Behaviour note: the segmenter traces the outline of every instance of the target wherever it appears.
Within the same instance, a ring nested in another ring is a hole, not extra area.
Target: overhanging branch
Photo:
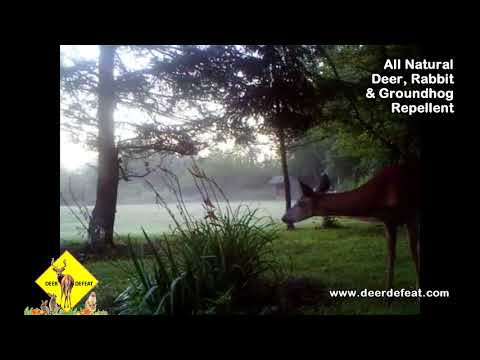
[[[355,116],[361,125],[369,132],[381,141],[384,145],[395,153],[399,154],[405,157],[405,155],[402,151],[397,145],[392,143],[386,139],[380,134],[369,124],[362,118],[359,111],[355,101],[348,93],[345,95],[355,113]],[[334,73],[336,80],[342,81],[335,64],[325,49],[319,44],[319,49],[326,59],[329,65]]]
[[[306,141],[301,141],[297,143],[287,146],[287,150],[291,151],[292,150],[302,147],[303,147],[316,143],[320,142],[328,138],[327,134],[323,136],[314,138],[310,140]]]

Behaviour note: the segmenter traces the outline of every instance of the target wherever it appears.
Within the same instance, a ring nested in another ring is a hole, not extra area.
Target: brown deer
[[[51,264],[52,268],[56,273],[58,282],[61,287],[61,293],[60,304],[64,297],[64,306],[67,307],[71,307],[71,292],[74,285],[74,280],[72,276],[63,273],[66,267],[66,259],[64,259],[64,266],[59,268],[54,265],[54,259],[52,258]]]
[[[375,219],[384,223],[387,242],[387,274],[386,285],[387,289],[392,288],[396,250],[397,227],[406,225],[408,232],[410,250],[417,274],[417,287],[419,278],[419,261],[420,247],[417,235],[419,207],[420,186],[419,175],[419,163],[416,159],[400,164],[386,167],[365,184],[354,190],[340,193],[326,193],[325,186],[319,187],[321,191],[314,191],[308,186],[300,182],[303,195],[293,207],[286,212],[281,220],[287,223],[300,221],[315,216],[342,216],[358,218],[362,220]]]

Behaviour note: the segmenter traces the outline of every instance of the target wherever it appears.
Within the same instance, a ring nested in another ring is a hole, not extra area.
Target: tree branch
[[[349,94],[345,94],[346,97],[355,113],[357,119],[364,128],[381,141],[384,145],[395,153],[399,154],[405,157],[405,155],[397,145],[392,143],[379,134],[375,129],[362,118],[354,100]],[[341,79],[336,67],[333,61],[325,49],[319,44],[319,49],[326,59],[329,65],[334,73],[336,80],[341,81]]]
[[[298,142],[298,143],[287,146],[288,151],[289,150],[292,150],[301,147],[308,146],[308,145],[320,142],[328,138],[328,135],[323,135],[325,136],[315,138],[311,140],[304,142]]]

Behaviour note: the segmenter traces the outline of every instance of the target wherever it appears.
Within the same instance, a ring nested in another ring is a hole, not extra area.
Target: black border
[[[28,214],[15,217],[13,237],[19,240],[22,261],[20,282],[22,290],[17,297],[17,314],[23,315],[23,308],[37,304],[43,293],[34,282],[51,258],[59,255],[58,233],[59,225],[58,205],[59,157],[59,90],[58,85],[59,45],[75,43],[233,43],[239,42],[264,43],[414,43],[422,45],[425,56],[438,56],[455,57],[457,83],[455,87],[457,112],[447,120],[441,119],[425,122],[422,127],[422,169],[423,195],[422,242],[422,263],[424,267],[422,288],[450,289],[452,296],[447,300],[423,302],[420,316],[374,316],[322,317],[319,321],[328,326],[339,324],[343,326],[348,322],[384,324],[384,320],[395,323],[416,322],[426,319],[445,318],[454,313],[454,306],[457,302],[458,276],[452,271],[456,266],[451,243],[458,238],[457,228],[450,216],[443,211],[447,208],[459,209],[460,205],[453,196],[444,196],[439,199],[439,194],[444,194],[452,186],[448,176],[450,167],[459,156],[457,147],[452,145],[453,138],[460,142],[464,135],[462,127],[451,124],[461,122],[466,113],[461,113],[462,92],[460,87],[466,80],[461,71],[462,63],[459,56],[459,46],[450,40],[453,34],[446,29],[441,32],[444,36],[439,43],[439,31],[427,27],[425,32],[409,27],[390,31],[366,30],[342,31],[337,32],[313,30],[304,35],[291,36],[295,33],[286,28],[281,31],[268,28],[263,30],[243,29],[232,32],[196,29],[181,31],[155,31],[133,36],[125,31],[116,34],[85,36],[80,30],[77,36],[70,37],[60,36],[61,40],[56,42],[39,43],[35,49],[37,56],[35,60],[36,71],[29,73],[28,82],[35,90],[35,96],[30,98],[27,105],[22,101],[15,107],[23,112],[17,122],[23,143],[24,153],[17,156],[18,161],[29,159],[26,167],[28,174],[23,177],[23,182],[17,189],[26,195],[21,204],[15,198],[11,203],[20,205],[15,211],[20,211],[23,203],[35,203],[35,209]],[[209,324],[230,323],[233,327],[244,323],[249,327],[250,321],[276,326],[284,323],[277,320],[235,319],[219,317],[215,319],[189,321],[188,326],[203,326]],[[97,322],[120,321],[143,321],[147,323],[155,319],[95,317]],[[183,321],[156,319],[162,324],[186,326]],[[289,319],[288,322],[314,322],[318,317]],[[30,58],[26,57],[17,63],[27,69],[32,66]],[[38,317],[23,317],[34,323]],[[19,85],[19,91],[25,87],[24,83]]]

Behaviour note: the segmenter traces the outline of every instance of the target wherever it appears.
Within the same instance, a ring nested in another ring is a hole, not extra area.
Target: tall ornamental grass
[[[245,286],[261,277],[284,277],[284,264],[273,251],[272,243],[278,236],[277,228],[271,218],[258,216],[258,210],[242,205],[232,208],[219,186],[195,165],[190,171],[198,191],[202,197],[205,214],[203,218],[195,218],[189,213],[182,196],[177,176],[162,168],[164,185],[173,193],[176,200],[177,214],[172,211],[167,203],[149,182],[147,182],[155,193],[158,204],[166,209],[173,221],[174,225],[170,234],[154,240],[142,229],[147,244],[153,254],[150,259],[153,264],[147,264],[146,258],[138,254],[134,245],[129,237],[128,243],[135,271],[131,285],[119,295],[116,301],[119,314],[160,314],[169,315],[212,314],[233,313],[239,311],[235,306],[235,297]],[[224,207],[220,206],[219,198],[223,199]]]

